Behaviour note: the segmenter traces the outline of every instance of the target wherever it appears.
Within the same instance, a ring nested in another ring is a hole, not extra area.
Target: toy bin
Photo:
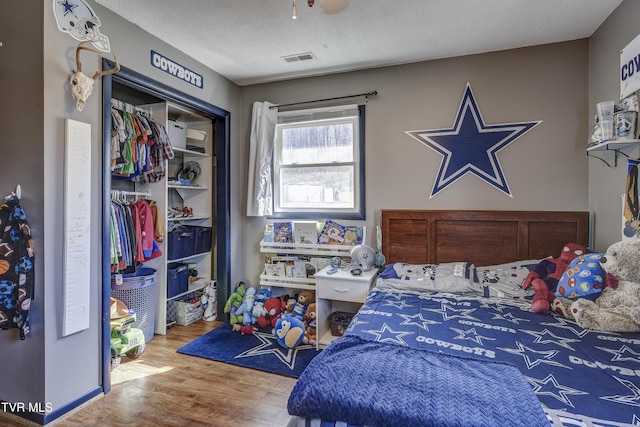
[[[187,128],[186,124],[179,121],[169,120],[167,128],[167,132],[169,139],[170,145],[174,148],[179,148],[186,149],[187,133]]]
[[[135,273],[127,274],[112,274],[111,279],[111,296],[118,299],[124,303],[129,309],[134,311],[136,315],[136,321],[133,326],[142,330],[144,334],[146,343],[153,339],[156,311],[156,297],[157,293],[156,278],[156,270],[151,268],[140,268]]]
[[[179,262],[175,263],[171,263],[167,265],[167,298],[171,298],[188,291],[188,281],[189,275],[188,264],[184,263]]]
[[[178,325],[186,326],[202,318],[204,313],[204,309],[200,300],[201,292],[192,292],[177,300],[172,300],[167,302],[167,320],[170,322],[174,322]]]
[[[195,248],[196,243],[197,227],[193,227],[184,225],[177,225],[169,230],[167,241],[168,254],[167,252],[168,259],[173,260],[179,259],[191,256],[196,253]]]
[[[200,226],[195,227],[196,231],[195,242],[195,254],[205,253],[211,251],[212,239],[212,227]]]
[[[329,317],[329,323],[331,334],[334,336],[342,336],[348,327],[355,313],[350,313],[337,311],[332,313]]]

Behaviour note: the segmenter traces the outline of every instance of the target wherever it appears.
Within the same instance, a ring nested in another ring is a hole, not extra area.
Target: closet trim
[[[224,295],[218,295],[218,302],[225,301],[230,292],[230,172],[230,112],[196,98],[162,83],[158,82],[128,68],[121,66],[119,72],[102,76],[103,102],[103,136],[102,247],[102,387],[105,394],[111,390],[110,328],[110,306],[111,284],[109,236],[110,200],[111,181],[110,166],[112,84],[115,82],[139,91],[198,112],[214,121],[216,131],[215,148],[215,175],[216,183],[215,193],[216,263],[217,268],[216,275],[219,291],[224,290]],[[114,61],[102,58],[102,70],[114,69]],[[218,312],[222,313],[220,306]]]

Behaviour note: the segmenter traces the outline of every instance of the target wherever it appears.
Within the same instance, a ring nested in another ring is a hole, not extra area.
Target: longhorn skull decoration
[[[97,53],[101,52],[86,45],[93,42],[89,40],[80,43],[76,49],[76,61],[77,71],[70,76],[71,92],[73,97],[76,101],[76,107],[78,111],[82,111],[86,101],[91,94],[92,94],[94,82],[101,76],[114,73],[119,71],[120,66],[115,55],[113,53],[115,64],[114,68],[110,70],[98,71],[91,77],[89,77],[82,72],[82,65],[80,59],[80,50],[87,50]]]

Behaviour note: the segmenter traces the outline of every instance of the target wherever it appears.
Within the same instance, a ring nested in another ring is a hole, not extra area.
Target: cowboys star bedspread
[[[379,280],[343,336],[332,343],[309,365],[296,384],[289,399],[290,426],[309,425],[311,419],[324,420],[322,425],[372,425],[490,425],[494,414],[503,414],[502,422],[492,425],[615,426],[640,424],[640,334],[621,334],[585,330],[569,320],[549,314],[542,315],[531,312],[529,300],[427,292],[386,285]],[[544,411],[542,422],[539,411]]]

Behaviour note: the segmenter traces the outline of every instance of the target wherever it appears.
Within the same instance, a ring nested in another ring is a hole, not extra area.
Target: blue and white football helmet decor
[[[101,22],[91,7],[83,0],[53,0],[53,8],[59,30],[67,33],[80,42],[85,41],[90,41],[94,47],[103,52],[111,52],[110,43],[108,37],[100,33],[99,29]]]
[[[351,269],[359,269],[362,271],[368,271],[372,269],[375,263],[375,257],[376,259],[375,251],[369,246],[365,244],[361,244],[352,248],[350,252],[351,260]]]

